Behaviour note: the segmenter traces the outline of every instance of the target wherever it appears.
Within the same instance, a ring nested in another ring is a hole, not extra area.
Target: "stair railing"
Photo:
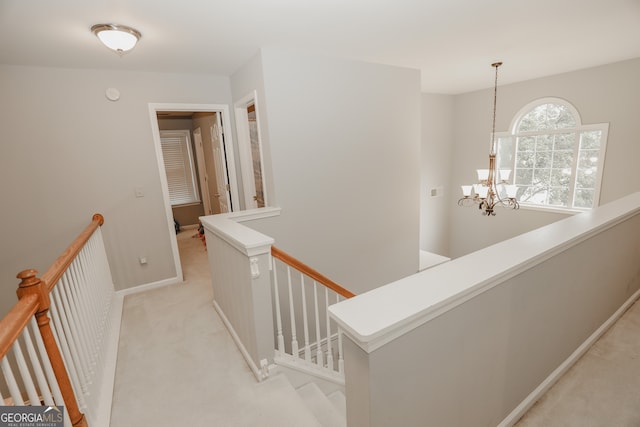
[[[38,279],[36,270],[24,270],[16,276],[22,280],[17,291],[19,301],[0,322],[0,355],[2,359],[2,377],[11,397],[0,396],[0,405],[65,406],[65,426],[87,426],[88,422],[83,411],[88,414],[92,424],[103,424],[105,416],[96,415],[106,409],[99,406],[106,401],[111,402],[111,396],[102,396],[106,338],[111,332],[110,310],[115,293],[100,227],[105,222],[101,214],[95,214],[91,222],[43,275]],[[0,391],[4,387],[0,380]]]
[[[342,333],[328,315],[328,309],[330,305],[356,295],[273,245],[271,249],[272,258],[274,313],[276,324],[276,349],[274,361],[294,368],[311,370],[322,377],[342,383],[344,382],[344,365],[342,345]],[[300,328],[302,336],[298,337]]]

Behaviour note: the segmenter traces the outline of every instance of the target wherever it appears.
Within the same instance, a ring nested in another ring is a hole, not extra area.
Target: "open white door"
[[[242,179],[243,183],[245,207],[249,209],[268,206],[266,190],[264,183],[264,164],[260,134],[259,117],[257,109],[257,93],[254,91],[239,101],[235,105],[235,111],[239,153]]]
[[[213,214],[208,188],[208,176],[206,170],[205,158],[201,129],[198,127],[193,131],[197,166],[200,189],[205,215],[209,215]]]
[[[217,186],[217,192],[214,197],[218,198],[221,213],[226,213],[230,211],[231,202],[230,193],[230,187],[228,181],[228,177],[226,157],[224,142],[224,135],[221,118],[221,114],[219,111],[216,115],[216,121],[211,130],[215,170]]]

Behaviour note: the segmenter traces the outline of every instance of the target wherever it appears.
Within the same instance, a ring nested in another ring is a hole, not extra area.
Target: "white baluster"
[[[333,356],[332,352],[331,331],[330,320],[328,311],[329,303],[329,299],[328,288],[325,287],[325,315],[326,321],[327,343],[327,367],[331,370],[333,370]]]
[[[287,268],[288,288],[289,298],[290,314],[292,341],[292,356],[299,357],[299,351],[296,333],[295,312],[293,296],[292,288],[291,273],[291,269],[288,265]]]
[[[25,359],[22,350],[19,340],[16,340],[13,345],[12,348],[16,363],[22,379],[22,383],[26,390],[30,405],[33,406],[41,406],[40,399],[36,390],[35,386]]]
[[[90,300],[89,296],[93,290],[87,270],[87,263],[85,259],[86,245],[80,252],[78,256],[72,264],[76,272],[77,280],[76,289],[80,311],[88,340],[87,342],[89,351],[90,360],[95,369],[99,356],[97,351],[99,346],[98,341],[100,334],[97,322],[97,315],[93,309],[93,305]]]
[[[78,332],[76,325],[79,321],[78,317],[73,309],[74,303],[70,290],[69,277],[68,271],[65,271],[59,283],[55,286],[55,290],[59,291],[58,298],[60,304],[58,308],[63,327],[63,332],[70,346],[71,352],[75,362],[80,370],[81,374],[81,382],[84,391],[87,391],[85,387],[90,376],[90,369],[88,365],[87,357],[84,353],[84,346]]]
[[[30,325],[42,363],[42,366],[46,376],[55,404],[59,406],[64,406],[64,400],[51,364],[35,318],[32,318]],[[83,410],[85,409],[84,401],[82,394],[78,393],[79,388],[74,385],[74,392],[75,392],[79,407]],[[67,366],[67,370],[73,385],[73,380],[71,373],[76,371],[71,369],[73,365],[64,364]],[[53,327],[51,331],[55,334]],[[69,417],[67,416],[65,420]],[[60,348],[59,343],[58,346]]]
[[[275,258],[272,258],[272,267],[274,282],[274,295],[276,311],[277,335],[277,351],[281,354],[285,354],[284,339],[282,327],[282,319],[280,306],[279,291],[279,286],[277,278],[277,267],[276,263]]]
[[[322,350],[320,324],[319,309],[317,291],[317,283],[314,279],[313,283],[314,299],[315,320],[316,332],[316,364],[321,367],[324,366],[324,359]]]
[[[89,378],[88,382],[90,383],[94,373],[95,361],[92,356],[93,338],[89,328],[88,316],[86,312],[86,306],[84,306],[81,295],[82,282],[82,278],[78,271],[76,258],[65,273],[63,279],[67,278],[67,288],[74,320],[73,325],[78,335],[78,342],[82,348],[83,354],[86,359],[86,363],[89,368]]]
[[[56,330],[60,346],[63,350],[64,359],[68,365],[73,366],[76,375],[77,385],[81,388],[76,390],[78,394],[83,393],[87,393],[86,379],[87,373],[79,351],[76,346],[74,337],[72,336],[68,318],[65,311],[67,305],[64,301],[64,292],[56,286],[51,294],[56,296],[51,300],[56,302],[57,306],[51,305],[50,310],[57,320],[56,325]]]
[[[3,375],[4,375],[9,391],[11,398],[13,399],[14,405],[19,406],[24,406],[25,404],[16,381],[11,367],[5,355],[3,358],[1,363]]]
[[[309,362],[311,362],[311,354],[309,340],[309,331],[308,324],[307,309],[306,296],[304,282],[304,276],[301,272],[300,277],[301,282],[302,302],[303,317],[304,333],[304,339],[305,343],[304,350],[304,359]]]
[[[29,329],[25,328],[23,332],[23,336],[28,355],[29,357],[30,365],[35,375],[41,397],[45,405],[51,406],[55,404],[45,377],[42,366],[39,360],[29,333]]]

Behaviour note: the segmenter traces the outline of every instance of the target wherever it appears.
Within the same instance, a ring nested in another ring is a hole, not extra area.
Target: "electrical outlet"
[[[142,265],[146,265],[147,263],[147,258],[145,257],[139,257],[139,263]]]
[[[434,187],[430,189],[430,197],[439,197],[443,195],[443,187],[441,186],[437,187]]]

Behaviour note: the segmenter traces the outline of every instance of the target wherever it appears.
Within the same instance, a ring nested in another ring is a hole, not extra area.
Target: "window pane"
[[[531,137],[520,137],[519,139],[518,137],[518,142],[517,151],[520,152],[527,152],[527,151],[531,152],[535,151],[535,138]]]
[[[564,187],[554,187],[550,189],[549,196],[548,204],[551,205],[568,207],[569,192],[568,188]]]
[[[551,176],[550,185],[557,187],[562,186],[569,188],[570,183],[571,179],[571,169],[552,169]]]
[[[536,151],[549,151],[553,150],[554,146],[554,139],[553,135],[540,135],[536,137]]]
[[[552,166],[555,168],[567,168],[570,174],[573,163],[573,151],[555,151],[553,154],[553,161]]]
[[[525,152],[521,153],[517,153],[517,157],[516,166],[518,168],[533,168],[534,164],[535,157],[535,153],[533,152]]]
[[[579,208],[592,208],[594,203],[595,190],[587,189],[577,189],[575,193],[574,202],[574,207]]]
[[[595,182],[596,174],[593,169],[578,169],[577,171],[576,188],[581,189],[591,189],[595,188]]]
[[[550,168],[551,166],[551,152],[537,152],[536,154],[535,165],[536,168]]]
[[[599,152],[599,150],[580,150],[579,156],[578,167],[581,168],[597,168]]]
[[[516,129],[517,132],[524,132],[544,130],[566,129],[576,127],[576,120],[566,106],[558,104],[548,103],[536,107],[522,118]]]
[[[517,169],[516,171],[515,180],[515,184],[518,185],[522,185],[527,186],[531,184],[532,183],[533,175],[533,169]]]
[[[554,148],[557,150],[574,150],[575,138],[576,134],[572,132],[573,133],[559,134],[555,134],[555,144]]]
[[[600,149],[600,144],[602,133],[603,132],[598,130],[596,131],[587,131],[581,133],[581,144],[580,149]]]
[[[547,203],[548,190],[546,187],[532,186],[527,188],[524,194],[522,199],[520,201],[528,203],[546,205]]]

